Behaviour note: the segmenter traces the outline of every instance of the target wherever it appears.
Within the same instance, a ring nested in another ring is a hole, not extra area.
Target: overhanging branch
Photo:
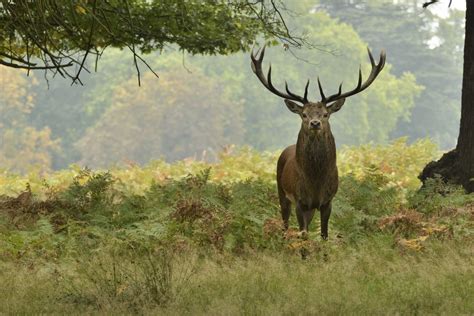
[[[59,68],[64,68],[72,66],[73,64],[74,63],[70,62],[66,64],[61,64],[49,66],[45,65],[46,66],[34,66],[30,63],[26,65],[21,65],[5,61],[0,59],[0,63],[1,65],[13,68],[31,70],[56,70]]]
[[[262,34],[267,38],[277,39],[290,47],[300,47],[309,44],[302,38],[294,36],[290,32],[285,21],[283,12],[286,8],[281,0],[215,0],[191,1],[185,5],[170,6],[167,2],[153,1],[100,1],[0,0],[0,65],[8,67],[32,70],[47,70],[81,84],[80,76],[83,70],[87,71],[87,61],[91,55],[95,54],[96,69],[99,56],[106,47],[128,48],[133,55],[133,61],[140,81],[140,72],[139,63],[141,62],[157,76],[159,76],[140,55],[172,45],[178,45],[180,50],[193,54],[226,54],[249,49],[250,45]],[[223,35],[221,25],[225,25],[229,30]],[[180,0],[173,0],[178,4],[183,2]],[[71,65],[78,65],[71,70]]]

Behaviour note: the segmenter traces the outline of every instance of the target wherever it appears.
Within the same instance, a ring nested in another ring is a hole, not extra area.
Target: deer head
[[[286,105],[290,111],[299,115],[302,120],[302,129],[310,133],[316,133],[329,130],[329,119],[330,115],[340,110],[344,104],[346,98],[359,93],[363,91],[370,86],[382,70],[385,64],[386,56],[382,49],[378,64],[376,64],[372,55],[369,49],[367,49],[372,68],[370,73],[366,81],[362,84],[362,71],[359,67],[359,77],[357,86],[353,90],[342,93],[342,82],[339,86],[338,92],[328,97],[325,96],[319,77],[317,79],[321,100],[317,102],[310,102],[307,97],[308,95],[308,89],[310,81],[308,80],[306,84],[303,97],[290,91],[287,82],[285,82],[285,93],[278,90],[272,85],[271,74],[272,69],[270,64],[267,76],[265,76],[262,70],[262,63],[265,51],[265,47],[260,51],[259,49],[255,54],[252,50],[251,57],[251,66],[253,71],[257,76],[261,82],[269,91],[278,96],[283,98]]]

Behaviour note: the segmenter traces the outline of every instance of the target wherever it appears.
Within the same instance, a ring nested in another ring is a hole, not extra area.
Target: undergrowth
[[[423,166],[437,154],[433,145],[425,141],[408,146],[401,139],[388,147],[368,146],[344,149],[339,153],[340,185],[330,222],[330,241],[324,242],[319,239],[319,217],[315,217],[308,240],[299,240],[294,217],[289,232],[283,233],[274,178],[275,154],[261,154],[245,149],[221,156],[221,162],[211,165],[200,162],[185,161],[170,165],[156,161],[145,167],[113,168],[109,172],[75,168],[42,177],[34,174],[23,176],[4,173],[0,176],[3,194],[0,202],[0,313],[60,313],[73,312],[199,314],[362,314],[474,313],[474,307],[468,298],[474,296],[472,258],[474,196],[466,194],[461,188],[433,179],[420,189],[416,176]],[[301,251],[309,254],[306,260],[301,260]]]

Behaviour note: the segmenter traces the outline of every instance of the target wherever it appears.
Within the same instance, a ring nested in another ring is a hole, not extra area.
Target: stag
[[[338,92],[326,98],[318,76],[317,82],[321,98],[320,102],[309,102],[308,95],[309,79],[306,84],[303,97],[290,91],[285,81],[285,92],[276,89],[272,83],[271,76],[271,65],[266,76],[261,69],[265,51],[265,46],[261,52],[251,53],[251,66],[253,71],[264,86],[272,93],[282,98],[290,111],[299,115],[302,121],[296,144],[290,146],[283,150],[277,162],[277,185],[282,217],[285,231],[287,230],[292,204],[296,204],[296,214],[301,236],[307,236],[308,228],[313,218],[316,209],[320,210],[321,228],[321,236],[325,241],[328,237],[328,223],[332,208],[331,203],[338,189],[338,171],[336,163],[336,149],[335,142],[329,123],[330,116],[340,110],[347,98],[363,91],[371,85],[383,69],[386,58],[385,51],[381,51],[378,64],[376,64],[369,48],[368,53],[371,64],[371,71],[366,81],[362,83],[362,72],[359,67],[358,85],[352,90],[342,93],[342,82],[339,86]]]

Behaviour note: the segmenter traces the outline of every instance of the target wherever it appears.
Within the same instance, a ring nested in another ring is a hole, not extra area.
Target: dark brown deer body
[[[284,99],[289,110],[300,115],[302,122],[296,145],[292,145],[286,148],[280,156],[277,165],[277,184],[282,217],[285,229],[287,229],[292,204],[296,204],[296,213],[301,233],[306,235],[316,209],[320,210],[321,218],[321,236],[326,240],[328,236],[328,223],[331,212],[331,203],[338,189],[338,173],[336,161],[336,145],[330,128],[329,119],[330,115],[340,110],[344,103],[346,98],[365,90],[375,79],[384,67],[385,61],[385,54],[382,50],[379,63],[376,65],[370,52],[368,51],[372,66],[372,70],[367,80],[362,85],[362,78],[361,71],[359,71],[359,82],[355,89],[345,93],[341,93],[342,83],[339,88],[339,92],[328,97],[325,96],[318,77],[318,85],[321,96],[321,102],[309,102],[307,98],[309,82],[306,84],[304,98],[289,91],[286,84],[286,93],[276,90],[271,81],[271,66],[265,78],[261,66],[264,55],[264,48],[259,56],[251,55],[253,71],[268,90]],[[297,101],[303,105],[299,105],[292,101]]]
[[[279,158],[277,166],[277,178],[278,192],[285,229],[287,229],[292,203],[296,204],[296,212],[300,230],[306,232],[317,208],[321,211],[321,234],[327,236],[327,224],[331,210],[331,201],[337,192],[338,186],[338,173],[336,163],[336,150],[333,136],[328,126],[328,130],[321,130],[319,134],[309,132],[302,128],[299,133],[296,145],[289,146],[282,153]]]

